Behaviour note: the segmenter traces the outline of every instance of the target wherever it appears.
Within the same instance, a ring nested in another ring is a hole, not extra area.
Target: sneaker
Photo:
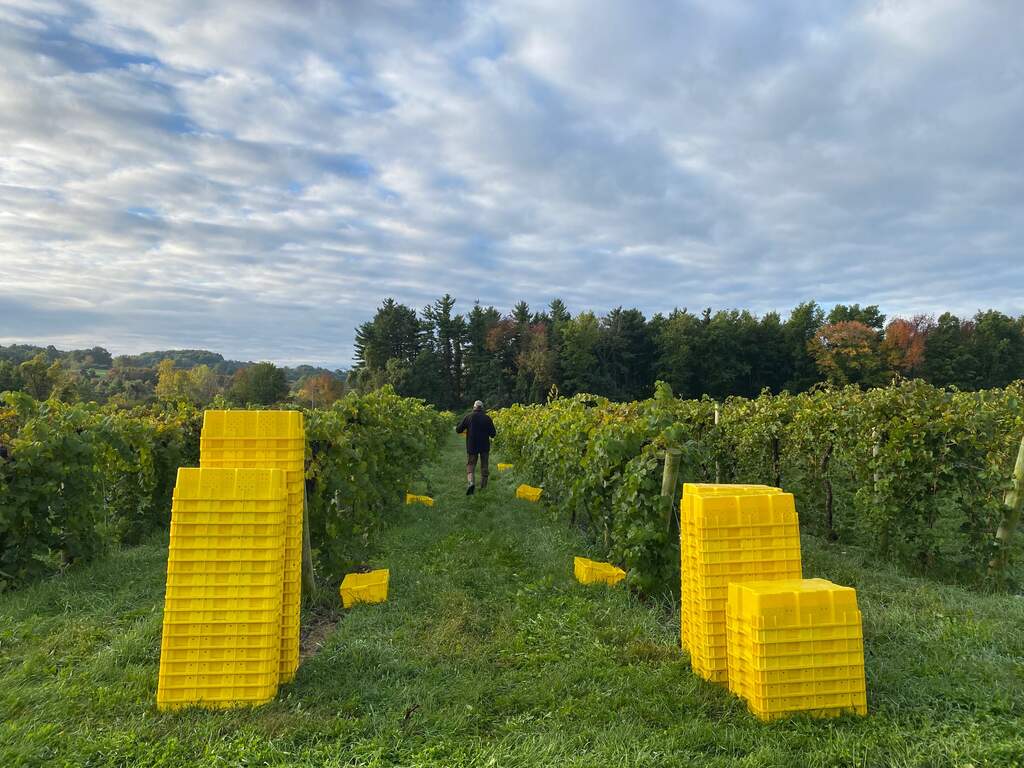
[[[475,490],[475,485],[470,484],[467,488],[466,492],[466,496],[473,495]]]

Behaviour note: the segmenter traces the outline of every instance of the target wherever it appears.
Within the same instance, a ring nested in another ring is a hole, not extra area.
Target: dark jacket
[[[468,454],[488,453],[490,449],[490,438],[496,437],[496,429],[490,417],[482,411],[473,411],[462,420],[455,431],[460,434],[468,431],[466,446]]]

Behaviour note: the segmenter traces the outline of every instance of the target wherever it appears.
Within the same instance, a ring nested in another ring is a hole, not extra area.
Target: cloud
[[[687,3],[543,2],[152,3],[19,1],[6,3],[0,26],[0,303],[18,317],[0,329],[0,340],[107,345],[118,352],[175,346],[214,348],[230,356],[344,364],[351,358],[353,330],[387,295],[419,307],[443,292],[508,308],[521,297],[537,306],[561,295],[574,310],[636,305],[650,313],[684,305],[786,310],[800,301],[879,303],[888,313],[995,308],[1023,313],[1024,166],[1024,19],[1012,3],[951,0],[754,4],[719,0]]]

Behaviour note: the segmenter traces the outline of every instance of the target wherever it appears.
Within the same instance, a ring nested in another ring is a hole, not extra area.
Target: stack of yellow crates
[[[280,634],[280,682],[289,682],[294,678],[299,664],[299,639],[301,592],[301,560],[303,525],[305,438],[303,414],[297,411],[253,411],[230,410],[205,412],[200,444],[200,467],[276,469],[283,473],[287,502],[284,539],[284,576]]]
[[[792,495],[767,486],[685,484],[681,504],[682,617],[681,626],[682,645],[689,651],[694,672],[710,682],[727,683],[729,674],[727,652],[726,610],[730,583],[771,579],[800,579],[802,574],[798,520]]]
[[[178,473],[173,500],[157,701],[160,710],[193,705],[221,707],[260,704],[276,696],[279,678],[286,497],[283,474],[276,470],[212,469],[181,468]]]
[[[762,720],[769,720],[800,712],[821,716],[835,716],[850,712],[863,715],[867,712],[862,625],[855,589],[836,585],[823,579],[737,583],[730,584],[727,616],[729,681],[730,690],[748,702],[749,709]]]

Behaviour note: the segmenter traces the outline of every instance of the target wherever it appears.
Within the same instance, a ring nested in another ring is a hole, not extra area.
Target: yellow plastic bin
[[[386,601],[388,593],[389,575],[389,569],[380,569],[364,573],[351,573],[346,575],[340,587],[340,594],[345,608],[350,608],[357,603],[380,603]]]
[[[516,498],[523,499],[532,502],[536,502],[540,500],[543,490],[539,488],[523,484],[519,486],[516,491]]]
[[[434,506],[434,499],[425,495],[419,495],[407,493],[405,502],[407,505],[420,504],[430,507]]]
[[[577,580],[582,584],[591,584],[602,583],[613,586],[620,582],[626,575],[625,571],[609,563],[595,561],[581,557],[574,557],[574,573]]]

